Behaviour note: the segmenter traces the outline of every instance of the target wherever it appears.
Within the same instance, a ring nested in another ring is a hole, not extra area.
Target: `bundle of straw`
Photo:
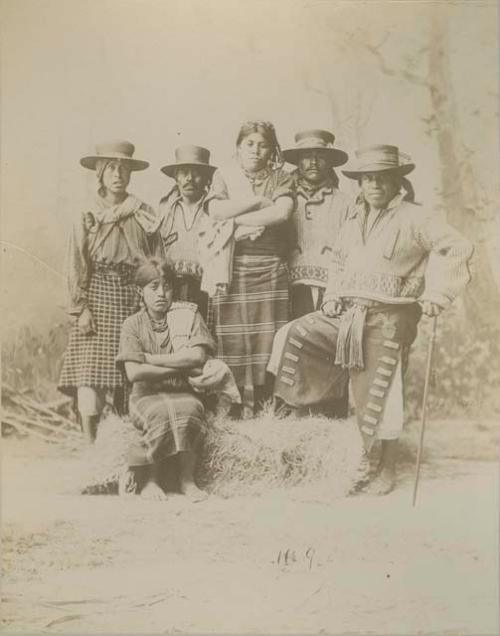
[[[198,482],[209,491],[224,497],[265,494],[271,489],[313,487],[330,498],[344,496],[365,476],[366,467],[361,440],[355,421],[349,420],[333,420],[318,416],[297,418],[292,415],[282,419],[268,412],[247,421],[236,421],[221,416],[208,423],[197,473]],[[85,452],[82,491],[91,494],[116,492],[118,477],[126,466],[126,455],[129,444],[138,434],[130,423],[111,414],[100,426],[95,444]]]
[[[216,420],[209,428],[205,441],[199,479],[212,492],[225,497],[249,494],[263,494],[271,489],[312,487],[330,498],[347,495],[357,483],[365,478],[368,466],[364,456],[362,443],[355,420],[334,420],[319,416],[299,417],[290,415],[283,419],[268,412],[251,420],[243,421]]]

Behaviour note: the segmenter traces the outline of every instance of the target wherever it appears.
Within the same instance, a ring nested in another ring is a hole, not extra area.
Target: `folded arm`
[[[199,368],[203,366],[207,358],[207,353],[205,347],[200,346],[182,348],[179,352],[168,354],[142,354],[135,360],[128,360],[124,362],[126,374],[130,382],[145,380],[160,380],[181,373],[187,373],[189,376],[191,371],[199,372]]]
[[[272,204],[258,210],[239,215],[235,220],[236,225],[259,226],[270,226],[279,224],[288,220],[293,212],[294,207],[294,203],[292,198],[288,196],[281,196]]]
[[[238,217],[245,214],[259,209],[264,203],[264,197],[256,196],[249,196],[244,198],[223,200],[217,199],[211,200],[209,208],[211,217],[218,220],[225,220]]]

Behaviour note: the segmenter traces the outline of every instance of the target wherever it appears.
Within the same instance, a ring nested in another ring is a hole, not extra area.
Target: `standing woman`
[[[95,154],[81,159],[81,165],[96,172],[98,187],[97,194],[87,209],[79,212],[70,235],[67,268],[70,302],[69,313],[76,318],[65,356],[58,389],[76,398],[76,406],[86,440],[93,443],[107,392],[112,392],[116,408],[120,410],[124,404],[123,377],[115,365],[115,358],[118,352],[121,325],[125,319],[137,309],[137,291],[132,279],[137,259],[153,256],[163,256],[163,251],[156,216],[152,208],[127,191],[132,171],[145,170],[150,163],[133,158],[134,146],[125,141],[97,145]]]
[[[266,379],[266,369],[275,333],[288,321],[288,278],[286,262],[289,230],[288,223],[294,208],[295,197],[292,177],[282,169],[281,152],[274,127],[270,122],[253,121],[243,124],[237,138],[236,161],[222,173],[230,200],[214,200],[211,207],[211,215],[218,220],[232,219],[235,225],[235,241],[231,282],[227,293],[218,293],[213,299],[213,324],[218,346],[218,354],[231,368],[242,396],[244,418],[252,416],[258,403],[271,396],[271,387]],[[222,176],[217,172],[214,176],[214,187]]]

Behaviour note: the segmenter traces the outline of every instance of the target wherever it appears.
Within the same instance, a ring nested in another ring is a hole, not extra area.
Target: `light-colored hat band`
[[[326,142],[325,140],[317,137],[310,137],[302,139],[296,143],[295,149],[308,148],[313,148],[311,149],[318,148],[333,149],[334,147],[333,143]]]
[[[379,149],[375,150],[368,150],[361,153],[357,153],[359,169],[363,169],[362,166],[373,164],[378,164],[381,166],[385,166],[389,169],[390,168],[400,167],[399,155],[397,151],[385,151]]]
[[[80,164],[87,169],[95,170],[97,162],[100,160],[108,161],[113,160],[120,160],[127,164],[131,170],[144,170],[149,166],[149,162],[133,158],[135,149],[134,145],[129,142],[123,141],[119,141],[96,145],[96,153],[84,157],[80,160]]]
[[[356,171],[366,173],[374,172],[395,171],[400,171],[405,170],[405,166],[399,165],[389,164],[381,162],[376,162],[378,163],[364,164],[356,168]]]
[[[393,172],[403,176],[411,172],[415,168],[415,164],[411,162],[409,157],[401,153],[401,156],[397,146],[387,145],[379,145],[365,148],[356,152],[356,164],[343,171],[343,174],[349,178],[358,179],[364,174],[372,172]],[[404,162],[400,161],[404,156]]]

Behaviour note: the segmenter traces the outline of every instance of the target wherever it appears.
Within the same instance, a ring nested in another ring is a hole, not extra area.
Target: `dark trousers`
[[[320,287],[316,306],[314,306],[312,291],[310,286],[304,285],[293,285],[290,291],[292,319],[296,319],[320,309],[323,301],[324,289]],[[323,415],[330,418],[344,418],[348,416],[349,393],[348,394],[348,384],[345,389],[345,393],[339,398],[325,401],[308,409],[308,412],[315,415]]]
[[[191,302],[197,304],[200,313],[205,321],[207,320],[208,308],[208,295],[200,290],[200,281],[190,276],[181,276],[177,278],[176,283],[175,294],[176,300]]]
[[[307,314],[320,309],[322,302],[324,293],[324,289],[320,288],[319,291],[318,300],[315,307],[314,305],[312,293],[310,285],[297,285],[291,286],[290,294],[291,308],[291,318],[294,319],[299,318]]]

